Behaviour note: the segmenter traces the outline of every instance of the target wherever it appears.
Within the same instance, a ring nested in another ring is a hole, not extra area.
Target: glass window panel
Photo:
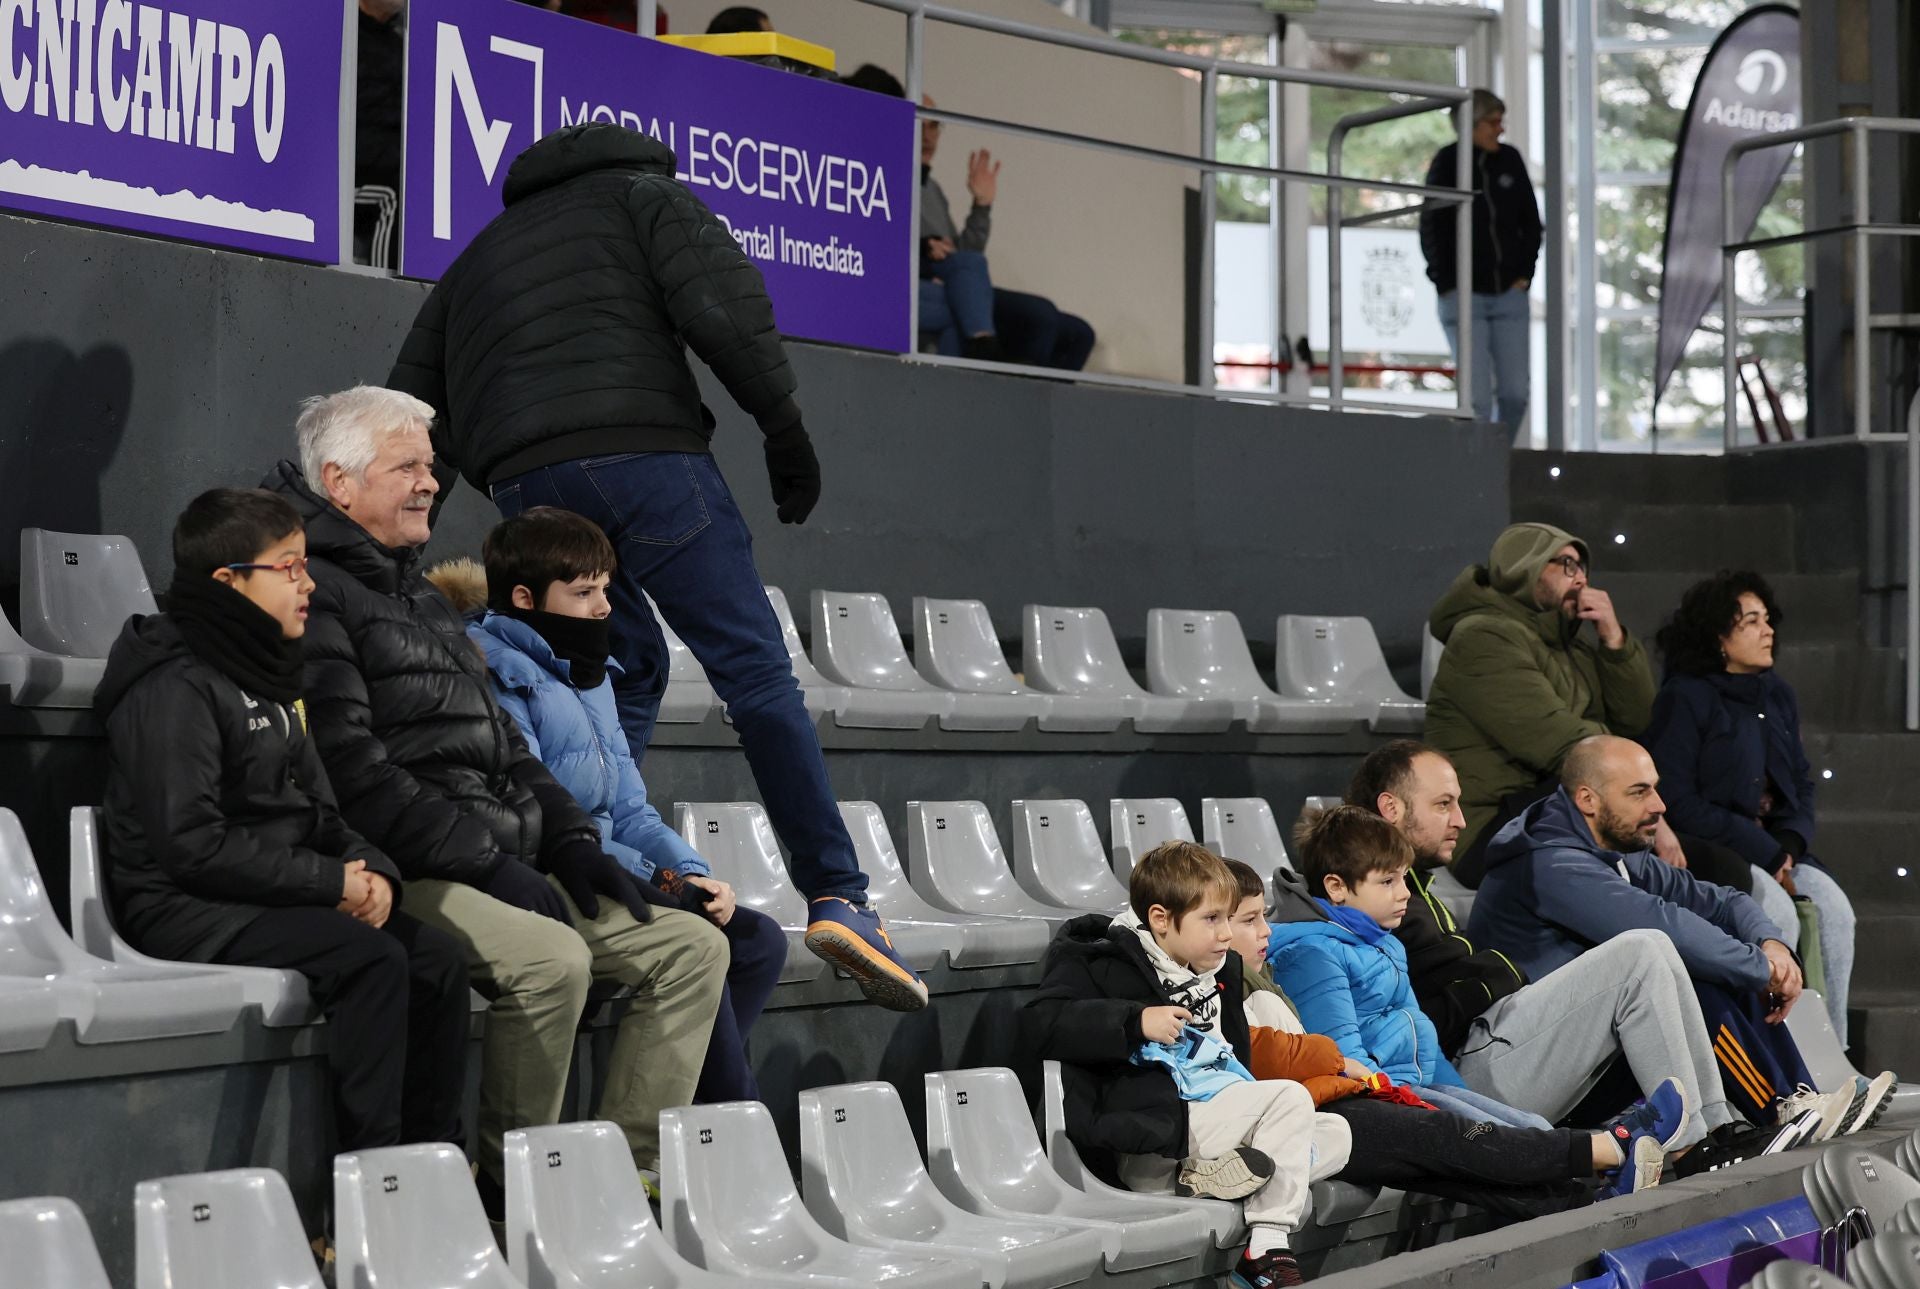
[[[1683,40],[1708,43],[1748,5],[1742,0],[1598,0],[1596,7],[1597,32],[1603,38],[1623,37],[1639,40]]]
[[[1684,110],[1706,53],[1702,48],[1597,55],[1595,68],[1596,108],[1595,161],[1602,172],[1664,173],[1671,167]]]
[[[1597,337],[1601,378],[1596,403],[1596,435],[1601,450],[1647,451],[1650,447],[1653,424],[1651,377],[1657,323],[1651,319],[1602,320]],[[1715,450],[1723,440],[1722,337],[1714,317],[1689,342],[1681,366],[1667,387],[1658,410],[1659,451]],[[1742,321],[1742,355],[1756,357],[1796,438],[1805,435],[1806,387],[1801,318]],[[1754,367],[1747,367],[1748,380],[1772,430],[1773,414]],[[1751,414],[1743,396],[1740,405],[1742,442],[1755,442]]]
[[[1348,175],[1412,184],[1422,183],[1435,151],[1456,137],[1451,113],[1437,111],[1361,127],[1348,133],[1343,150],[1342,170]],[[1316,41],[1310,43],[1310,69],[1360,75],[1458,85],[1458,50],[1452,46]],[[1317,87],[1309,90],[1311,151],[1309,165],[1319,171],[1327,168],[1327,141],[1336,122],[1349,113],[1374,109],[1392,101],[1382,94]],[[1343,208],[1349,213],[1384,209],[1409,202],[1405,195],[1348,191]],[[1310,200],[1312,224],[1325,224],[1326,189],[1315,189]]]

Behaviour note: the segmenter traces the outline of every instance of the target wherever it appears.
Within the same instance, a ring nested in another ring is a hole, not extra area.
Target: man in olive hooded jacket
[[[1457,577],[1430,613],[1430,628],[1444,648],[1428,700],[1426,740],[1451,760],[1460,778],[1465,825],[1452,871],[1466,886],[1476,886],[1484,867],[1484,847],[1498,826],[1556,787],[1554,778],[1566,753],[1581,739],[1598,734],[1636,735],[1650,719],[1656,685],[1645,650],[1620,624],[1609,596],[1589,583],[1590,552],[1586,542],[1550,524],[1522,523],[1507,527],[1494,542],[1488,563],[1470,566]]]

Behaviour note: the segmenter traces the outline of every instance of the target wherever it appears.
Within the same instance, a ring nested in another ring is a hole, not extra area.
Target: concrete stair
[[[1554,523],[1585,539],[1593,550],[1594,584],[1611,594],[1624,625],[1649,643],[1689,585],[1719,568],[1754,568],[1772,583],[1785,616],[1775,663],[1796,688],[1821,808],[1813,851],[1846,887],[1859,919],[1849,1021],[1854,1063],[1870,1073],[1888,1067],[1920,1082],[1920,817],[1920,737],[1902,730],[1904,679],[1900,650],[1865,644],[1862,601],[1866,552],[1836,554],[1797,530],[1802,520],[1776,489],[1766,501],[1742,501],[1738,471],[1748,464],[1725,459],[1514,453],[1510,470],[1512,517]],[[1819,548],[1814,568],[1804,562],[1808,548]]]

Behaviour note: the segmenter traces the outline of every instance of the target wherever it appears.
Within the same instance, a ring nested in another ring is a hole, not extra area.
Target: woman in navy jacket
[[[1818,910],[1827,989],[1825,1000],[1835,1031],[1845,1045],[1848,986],[1854,958],[1855,913],[1843,889],[1810,852],[1815,830],[1814,788],[1800,733],[1797,703],[1792,687],[1772,670],[1775,633],[1781,619],[1769,584],[1755,572],[1722,572],[1689,588],[1673,618],[1656,636],[1667,672],[1642,741],[1655,759],[1670,826],[1683,837],[1696,837],[1732,849],[1755,867],[1753,893],[1779,927],[1786,943],[1797,948],[1798,924],[1791,895],[1809,898]]]

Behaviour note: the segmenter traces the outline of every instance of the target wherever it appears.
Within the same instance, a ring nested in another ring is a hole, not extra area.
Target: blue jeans
[[[1470,401],[1477,420],[1495,421],[1516,432],[1528,411],[1530,395],[1530,309],[1527,292],[1516,288],[1497,293],[1472,293],[1472,336],[1473,346]],[[1459,360],[1458,314],[1459,292],[1441,293],[1438,302],[1439,316],[1456,364]]]
[[[784,967],[787,951],[786,933],[772,917],[738,905],[723,931],[729,942],[730,961],[707,1052],[693,1098],[698,1104],[761,1099],[746,1047],[746,1036],[766,1005]]]
[[[1819,915],[1819,945],[1826,975],[1825,1002],[1834,1031],[1843,1049],[1848,1043],[1847,1013],[1850,980],[1855,958],[1856,914],[1846,893],[1826,871],[1810,861],[1795,864],[1791,876],[1801,896],[1811,900]],[[1792,897],[1759,865],[1753,866],[1754,896],[1781,933],[1781,940],[1791,949],[1799,950],[1800,924]]]
[[[1520,1128],[1549,1129],[1554,1126],[1541,1116],[1515,1108],[1461,1086],[1438,1087],[1430,1085],[1414,1089],[1417,1095],[1439,1109],[1455,1113],[1475,1121]]]
[[[951,330],[955,333],[953,353],[958,353],[958,339],[994,333],[994,293],[984,253],[970,251],[955,251],[942,260],[930,264],[927,269],[932,276],[922,278],[919,285],[919,330],[943,334]]]
[[[1021,364],[1075,371],[1083,369],[1096,339],[1093,328],[1084,319],[1059,309],[1050,299],[1037,295],[997,288],[993,289],[993,315],[995,327],[1009,361]]]
[[[645,597],[650,594],[664,619],[689,647],[727,708],[774,829],[785,844],[793,883],[809,900],[834,895],[862,904],[868,887],[831,789],[813,722],[800,695],[778,624],[752,559],[752,537],[713,458],[706,454],[653,451],[586,458],[537,469],[492,484],[492,497],[504,518],[543,504],[574,511],[598,524],[613,543],[618,565],[608,591],[613,608],[613,650],[625,673],[615,681],[616,702],[633,757],[640,762],[648,745],[668,678],[669,662],[663,636]]]

